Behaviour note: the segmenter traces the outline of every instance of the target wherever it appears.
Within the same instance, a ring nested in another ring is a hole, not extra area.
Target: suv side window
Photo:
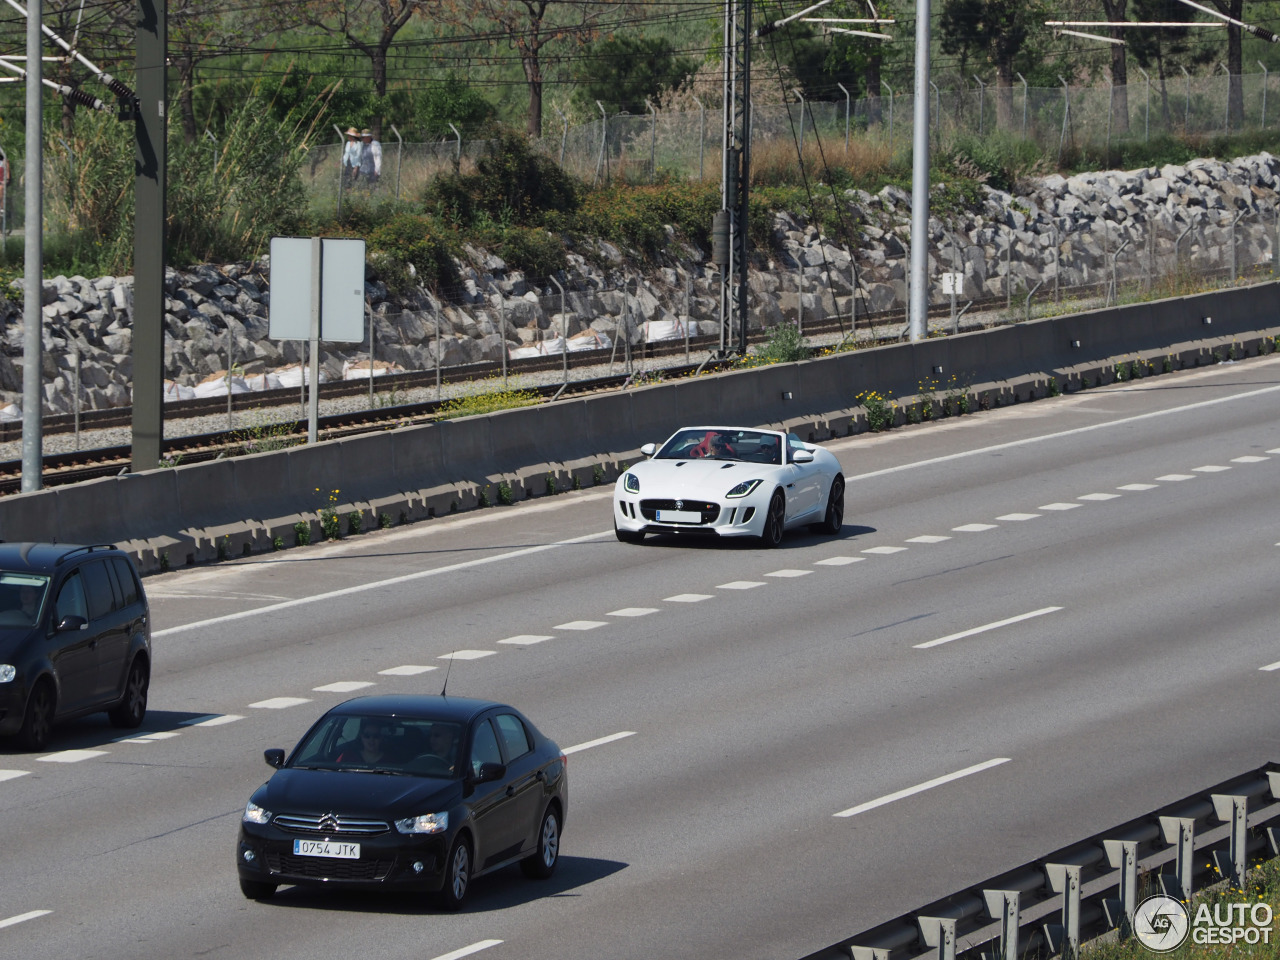
[[[96,620],[110,614],[117,604],[109,573],[105,561],[97,560],[83,564],[80,569],[83,577],[87,596],[90,619]]]
[[[138,602],[139,598],[137,583],[132,569],[129,563],[122,557],[117,556],[110,559],[113,568],[120,588],[125,606],[130,606]]]
[[[486,719],[477,726],[472,746],[471,756],[472,774],[478,777],[482,763],[503,763],[497,740],[490,722]]]
[[[522,722],[515,716],[511,714],[500,714],[495,719],[509,761],[522,756],[532,749],[527,732]]]
[[[53,621],[55,625],[59,623],[68,616],[78,616],[88,620],[88,607],[86,601],[84,587],[79,569],[69,575],[60,587],[56,603]]]

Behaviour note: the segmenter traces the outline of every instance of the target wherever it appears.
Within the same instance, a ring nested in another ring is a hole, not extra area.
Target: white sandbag
[[[310,373],[309,368],[304,368],[298,364],[291,364],[272,371],[279,381],[281,388],[296,388],[310,383]],[[319,383],[325,383],[329,379],[322,368],[319,377]]]
[[[368,360],[360,360],[358,361],[344,361],[343,368],[343,378],[348,381],[355,380],[368,380],[370,375]],[[391,362],[374,360],[372,376],[375,378],[391,374],[400,374],[405,372],[404,368]]]
[[[540,344],[542,354],[547,355],[558,355],[565,352],[565,341],[559,336],[548,339],[544,339]]]
[[[651,342],[670,339],[683,338],[685,333],[684,325],[678,320],[657,320],[645,322],[645,333],[646,341]]]
[[[245,376],[244,381],[251,392],[259,392],[268,390],[281,389],[283,385],[277,375],[273,373],[264,373]]]
[[[195,390],[190,386],[166,379],[164,383],[163,398],[164,402],[195,399],[196,395]]]
[[[0,421],[19,421],[23,419],[22,410],[17,404],[11,403],[0,407]]]
[[[607,349],[612,345],[609,337],[593,329],[589,329],[569,338],[569,352],[575,352],[602,349]]]
[[[195,398],[209,398],[227,396],[229,383],[232,395],[249,393],[250,389],[243,378],[233,375],[228,379],[226,371],[213,373],[194,387]]]
[[[537,357],[544,354],[539,344],[525,347],[508,348],[508,355],[509,359],[521,359]]]

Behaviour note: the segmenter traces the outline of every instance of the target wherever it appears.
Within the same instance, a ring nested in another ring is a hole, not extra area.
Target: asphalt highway
[[[791,958],[1280,756],[1280,647],[1276,627],[1280,470],[1280,359],[1225,364],[831,444],[849,481],[842,537],[790,533],[781,547],[650,539],[638,547],[614,541],[608,488],[540,499],[273,555],[149,577],[155,653],[150,712],[142,730],[127,738],[97,717],[61,729],[52,754],[26,755],[0,744],[0,958],[407,958]],[[356,693],[438,692],[448,668],[449,692],[513,702],[570,754],[570,802],[559,871],[550,882],[527,881],[515,867],[477,881],[463,913],[443,915],[422,899],[282,890],[267,904],[242,898],[232,862],[238,818],[249,793],[269,775],[261,750],[290,746],[324,708]]]

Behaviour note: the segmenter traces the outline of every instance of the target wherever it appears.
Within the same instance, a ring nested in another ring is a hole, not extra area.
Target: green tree
[[[1043,30],[1044,10],[1039,0],[946,0],[939,20],[943,51],[949,54],[989,61],[995,69],[997,78],[997,118],[1000,125],[1008,129],[1012,116],[1012,93],[1017,59],[1028,49],[1033,31]]]
[[[576,79],[580,82],[579,95],[589,106],[597,100],[615,106],[619,111],[640,114],[646,112],[645,99],[656,99],[662,92],[680,88],[697,69],[698,63],[694,59],[677,55],[674,45],[666,38],[631,37],[626,35],[609,37],[590,45],[576,71]]]

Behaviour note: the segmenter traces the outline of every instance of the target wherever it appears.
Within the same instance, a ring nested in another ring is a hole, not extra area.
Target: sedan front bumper
[[[407,835],[391,832],[375,836],[337,836],[311,839],[349,840],[360,843],[360,856],[357,860],[294,855],[294,835],[271,826],[242,823],[237,849],[237,869],[241,879],[257,882],[352,889],[391,888],[437,891],[443,887],[448,835]]]

